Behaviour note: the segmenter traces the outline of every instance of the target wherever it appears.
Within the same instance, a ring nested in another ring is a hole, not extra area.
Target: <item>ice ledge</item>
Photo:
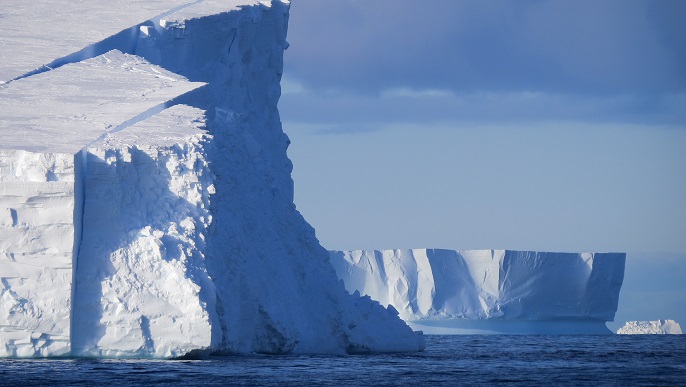
[[[252,0],[230,0],[226,1],[206,0],[109,0],[105,8],[98,2],[51,1],[29,2],[22,0],[3,0],[0,28],[3,32],[0,42],[0,88],[14,80],[24,78],[43,71],[48,71],[65,64],[82,61],[115,49],[133,54],[140,27],[181,12],[186,8],[193,7],[193,11],[187,14],[205,15],[211,12],[224,12],[234,10],[242,6],[264,5],[269,6],[272,2]],[[290,2],[276,0],[286,5]]]

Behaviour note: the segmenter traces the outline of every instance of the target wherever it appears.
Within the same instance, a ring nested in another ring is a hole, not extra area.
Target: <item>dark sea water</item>
[[[262,355],[215,357],[202,360],[151,361],[147,360],[95,360],[73,359],[47,360],[0,360],[0,385],[30,386],[35,385],[93,385],[97,386],[156,385],[192,385],[209,386],[232,385],[412,385],[416,386],[494,384],[545,385],[686,385],[686,335],[602,336],[491,336],[427,336],[427,349],[422,353],[341,356],[302,355],[274,356]]]

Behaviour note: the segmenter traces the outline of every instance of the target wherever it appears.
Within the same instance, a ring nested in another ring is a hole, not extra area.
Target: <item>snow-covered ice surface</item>
[[[194,2],[190,0],[167,0],[163,2],[151,0],[109,0],[105,6],[102,2],[74,1],[43,1],[29,2],[21,0],[3,0],[0,10],[0,28],[2,35],[0,42],[0,84],[25,75],[36,70],[47,70],[46,66],[54,66],[75,58],[65,58],[72,55],[81,60],[88,56],[97,56],[118,46],[127,49],[132,46],[124,42],[137,34],[138,25],[163,14],[174,8],[183,6]],[[96,53],[96,49],[105,50]]]
[[[626,324],[617,331],[617,334],[683,334],[679,323],[674,320],[668,320],[642,321],[632,321],[626,322]]]
[[[168,1],[108,2],[107,7],[65,1],[46,1],[33,8],[12,0],[0,9],[1,47],[0,136],[0,356],[20,357],[47,356],[175,357],[192,352],[321,352],[414,351],[422,349],[424,340],[396,315],[368,297],[349,296],[330,263],[328,254],[293,204],[292,166],[286,155],[289,139],[282,131],[277,108],[289,5],[287,1]]]
[[[412,249],[408,250],[371,250],[331,251],[330,256],[339,278],[343,280],[349,292],[365,294],[385,305],[392,305],[411,326],[429,333],[610,333],[604,323],[614,319],[624,274],[625,253],[555,253],[497,250],[470,250]]]
[[[42,73],[14,82],[0,89],[0,119],[3,126],[0,132],[0,145],[2,149],[22,150],[45,153],[75,153],[107,133],[120,130],[136,118],[141,119],[165,108],[167,103],[179,96],[204,85],[200,82],[189,82],[183,77],[153,65],[141,58],[114,50],[94,58],[61,67],[52,71]]]

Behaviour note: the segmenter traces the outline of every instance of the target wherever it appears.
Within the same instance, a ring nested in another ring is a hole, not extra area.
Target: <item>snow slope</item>
[[[42,41],[14,40],[22,34],[14,30],[1,39],[3,84],[0,88],[0,211],[1,259],[0,356],[102,356],[171,357],[193,352],[321,352],[414,351],[422,349],[424,340],[404,323],[393,309],[387,310],[368,297],[350,296],[338,279],[312,229],[294,208],[291,164],[286,155],[289,139],[282,131],[277,108],[289,5],[286,1],[196,1],[183,4],[143,1],[145,12],[117,0],[97,11],[118,17],[104,21],[97,37],[90,33],[93,22],[74,23],[60,10],[49,16],[49,11],[64,5],[65,14],[88,14],[91,6],[54,0],[32,10],[12,0],[12,13],[3,9],[0,21],[16,28],[39,13],[59,31]],[[59,61],[45,68],[46,55],[29,54],[25,43]]]
[[[617,331],[617,334],[683,334],[679,323],[673,320],[657,320],[655,321],[629,321]]]
[[[513,333],[519,332],[536,333],[560,333],[571,332],[575,329],[589,333],[609,333],[603,322],[614,319],[624,272],[625,254],[611,253],[550,253],[501,250],[468,250],[462,251],[431,249],[407,250],[362,250],[330,252],[332,263],[349,292],[360,291],[384,305],[391,305],[399,311],[401,317],[415,327],[422,327],[425,331],[434,332],[439,328],[442,333],[449,333],[451,327],[471,332],[480,330]],[[557,325],[534,323],[521,324],[527,322],[555,321]],[[570,321],[574,323],[564,327],[559,321]]]

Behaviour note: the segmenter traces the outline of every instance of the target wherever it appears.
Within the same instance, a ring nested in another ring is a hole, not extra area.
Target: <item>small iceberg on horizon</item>
[[[669,319],[664,320],[646,321],[632,321],[626,322],[626,324],[617,331],[617,334],[682,334],[682,329],[677,321]]]

